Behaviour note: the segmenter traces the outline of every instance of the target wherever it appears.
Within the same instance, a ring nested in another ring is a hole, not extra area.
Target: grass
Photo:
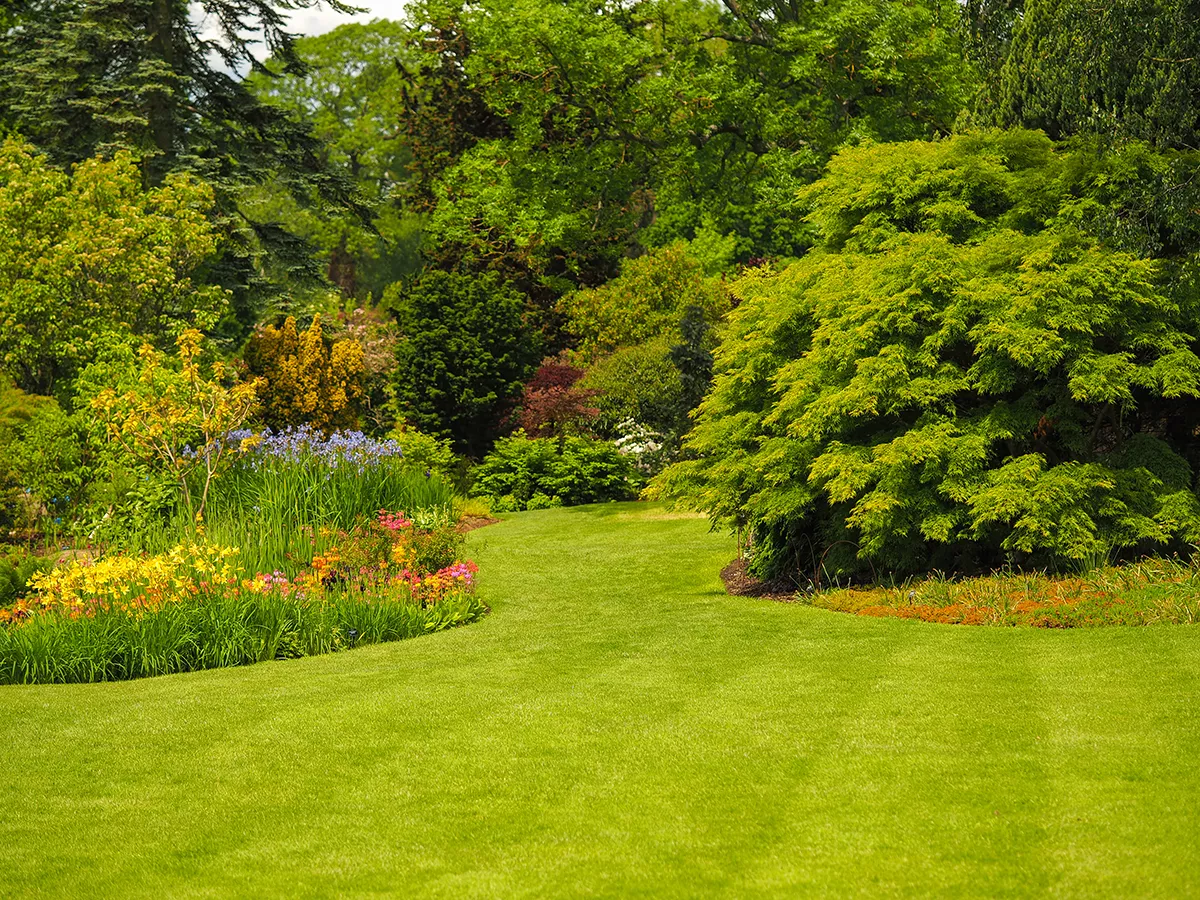
[[[0,837],[8,851],[0,882],[2,896],[362,896],[449,897],[678,896],[1188,896],[1200,893],[1200,848],[1194,837],[1200,798],[1200,628],[1175,627],[1054,630],[969,628],[844,615],[810,607],[723,596],[716,573],[733,554],[733,541],[656,507],[612,505],[524,513],[472,534],[470,552],[481,565],[481,591],[494,613],[471,627],[343,654],[124,683],[0,688]]]

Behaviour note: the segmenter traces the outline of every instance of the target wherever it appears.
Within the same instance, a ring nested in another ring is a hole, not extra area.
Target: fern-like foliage
[[[784,270],[754,269],[733,286],[740,301],[716,358],[716,379],[686,446],[692,457],[663,473],[653,491],[681,497],[716,516],[753,527],[758,547],[755,565],[762,574],[871,571],[901,572],[1018,563],[1057,564],[1123,550],[1200,541],[1196,432],[1200,424],[1200,320],[1187,260],[1146,254],[1135,217],[1112,192],[1111,172],[1137,168],[1143,185],[1200,168],[1197,158],[1159,156],[1138,145],[1106,155],[1086,146],[1059,147],[1035,131],[973,133],[943,140],[845,149],[803,197],[823,241],[818,248]],[[1115,215],[1126,220],[1122,238],[1103,226]]]

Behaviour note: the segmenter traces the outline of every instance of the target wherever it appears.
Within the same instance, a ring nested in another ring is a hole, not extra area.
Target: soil
[[[748,573],[748,565],[746,559],[736,559],[722,569],[720,575],[728,594],[736,596],[752,597],[781,602],[795,602],[797,591],[795,586],[785,580],[763,581]]]
[[[466,533],[499,522],[499,519],[487,516],[469,516],[457,523],[455,530],[459,533]]]

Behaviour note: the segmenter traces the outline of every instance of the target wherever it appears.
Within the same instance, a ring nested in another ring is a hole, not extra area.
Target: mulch
[[[735,596],[752,597],[780,602],[796,602],[797,588],[786,580],[763,581],[749,573],[747,561],[743,558],[734,560],[721,570],[720,575],[728,594]]]
[[[459,533],[465,533],[500,522],[498,518],[486,516],[472,516],[463,519],[456,525],[455,530]]]

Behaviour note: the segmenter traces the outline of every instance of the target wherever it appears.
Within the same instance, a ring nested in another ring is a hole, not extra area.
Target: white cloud
[[[391,19],[400,19],[406,0],[346,0],[350,5],[367,8],[367,12],[348,16],[324,7],[297,10],[290,17],[290,31],[306,35],[316,35],[324,33],[349,21],[367,22],[374,18]]]

